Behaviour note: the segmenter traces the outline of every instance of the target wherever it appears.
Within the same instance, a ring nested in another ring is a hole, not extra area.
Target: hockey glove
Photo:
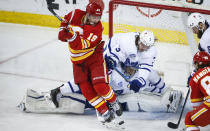
[[[105,56],[105,59],[108,69],[114,69],[115,66],[116,68],[116,62],[109,56]]]
[[[76,34],[72,29],[71,27],[65,28],[67,27],[62,27],[60,29],[62,30],[59,31],[58,38],[58,39],[62,41],[63,42],[65,42],[70,41],[70,42],[74,40],[76,36]]]
[[[132,67],[138,69],[138,61],[131,61],[128,57],[124,63],[124,65],[128,67]]]
[[[140,88],[144,87],[146,83],[144,79],[142,77],[138,77],[140,78],[137,78],[131,81],[130,84],[130,90],[132,90],[136,93],[137,92],[139,92]]]

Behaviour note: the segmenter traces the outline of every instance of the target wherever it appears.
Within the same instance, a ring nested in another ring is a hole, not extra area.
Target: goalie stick
[[[184,104],[182,108],[181,113],[180,115],[177,123],[169,122],[168,123],[168,127],[173,129],[177,129],[180,123],[183,113],[187,100],[190,93],[190,88],[189,88],[185,99]]]
[[[118,74],[119,74],[128,82],[130,82],[127,76],[126,76],[115,67],[113,67],[116,72],[117,70]]]

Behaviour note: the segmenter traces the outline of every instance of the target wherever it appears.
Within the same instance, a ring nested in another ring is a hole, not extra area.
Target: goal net
[[[194,12],[198,12],[204,15],[208,19],[210,19],[210,8],[208,8],[203,5],[199,5],[188,3],[184,0],[110,0],[109,5],[109,37],[110,37],[117,33],[134,32],[140,32],[144,30],[148,30],[153,31],[157,40],[158,52],[157,62],[156,63],[155,68],[164,72],[165,77],[164,78],[169,84],[186,86],[188,76],[190,72],[192,63],[192,57],[197,51],[197,44],[199,40],[192,32],[187,26],[187,18],[190,13]]]

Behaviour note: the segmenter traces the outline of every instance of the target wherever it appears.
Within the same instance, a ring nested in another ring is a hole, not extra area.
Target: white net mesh
[[[185,29],[184,29],[186,25],[185,21],[183,21],[183,12],[179,11],[175,11],[160,9],[156,9],[144,7],[127,5],[117,4],[113,12],[113,31],[114,33],[118,33],[136,31],[140,31],[147,29],[152,30],[159,41],[164,42],[176,43],[180,44],[184,44],[186,45],[188,43],[187,38],[185,34]],[[171,4],[172,1],[164,1],[161,4],[167,4]],[[178,5],[181,7],[185,6],[184,5],[179,3],[183,3],[184,2],[179,2],[173,5]],[[158,0],[153,2],[152,3],[152,4],[156,3],[160,4],[161,1]],[[136,0],[133,2],[140,1],[146,1],[144,0]],[[194,5],[191,7],[195,7],[198,8],[199,6]],[[186,18],[188,13],[186,13],[185,16]],[[209,14],[206,16],[210,18]],[[128,1],[132,1],[134,0],[130,0]],[[200,6],[202,9],[203,7]],[[175,7],[174,10],[176,10]]]

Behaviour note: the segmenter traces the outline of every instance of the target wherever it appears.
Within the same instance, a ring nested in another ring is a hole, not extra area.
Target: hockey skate
[[[178,109],[178,108],[180,105],[182,99],[182,95],[181,91],[176,90],[172,90],[170,93],[169,98],[169,104],[167,104],[167,112],[171,112],[175,113]]]
[[[113,129],[125,129],[124,124],[123,126],[124,122],[124,121],[120,119],[118,119],[120,118],[116,116],[113,110],[107,110],[105,113],[101,114],[97,111],[96,112],[98,120],[102,123],[102,125],[106,127],[106,128]]]
[[[96,114],[99,121],[103,123],[110,122],[114,119],[114,113],[112,111],[108,110],[104,113],[103,114],[99,113],[96,109]]]
[[[64,86],[62,85],[52,90],[48,93],[45,94],[44,97],[48,103],[52,108],[58,108],[59,106],[57,98],[59,94],[60,95],[61,95],[60,91],[60,87]]]
[[[109,103],[109,111],[111,114],[111,116],[114,116],[112,120],[110,122],[106,121],[104,124],[107,128],[116,129],[125,129],[124,125],[124,121],[121,117],[123,112],[122,107],[118,100],[118,98],[115,102],[111,103]]]
[[[122,106],[121,105],[118,100],[118,98],[114,103],[110,103],[109,106],[110,109],[114,111],[117,116],[121,116],[123,112]]]

